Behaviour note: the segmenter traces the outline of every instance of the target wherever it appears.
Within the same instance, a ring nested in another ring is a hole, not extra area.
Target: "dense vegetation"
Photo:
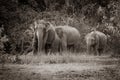
[[[92,30],[92,28],[96,28],[96,29],[105,33],[108,37],[108,49],[106,50],[112,51],[117,54],[118,53],[120,52],[120,15],[120,1],[118,0],[1,0],[0,3],[0,26],[4,28],[3,33],[4,35],[0,37],[3,38],[4,38],[6,34],[8,40],[7,40],[3,42],[1,40],[1,46],[4,44],[4,46],[5,47],[0,47],[4,49],[0,49],[3,53],[5,50],[5,52],[13,54],[16,53],[22,53],[27,50],[29,51],[29,47],[31,47],[32,39],[32,30],[29,28],[31,27],[34,20],[39,19],[44,19],[51,22],[54,25],[69,25],[75,27],[80,31],[81,35],[81,41],[79,49],[80,51],[84,51],[86,48],[84,38],[84,36]]]

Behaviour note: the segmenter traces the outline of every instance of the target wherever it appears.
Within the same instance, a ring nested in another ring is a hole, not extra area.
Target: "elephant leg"
[[[48,48],[47,53],[47,55],[50,55],[51,54],[51,50],[52,49]]]
[[[67,45],[67,50],[71,51],[70,50],[70,47],[71,46]]]
[[[48,50],[48,44],[45,44],[45,53],[47,56]]]
[[[48,44],[48,55],[52,53],[52,44]]]
[[[72,52],[74,52],[75,45],[70,45],[69,47],[69,51]]]
[[[97,54],[97,50],[95,46],[94,48],[94,54],[96,57]]]
[[[73,44],[71,45],[70,46],[69,51],[71,52],[75,52],[75,45]]]
[[[78,48],[78,44],[74,44],[73,47],[73,52],[77,53]]]
[[[67,49],[70,53],[72,48],[71,45],[67,45]]]
[[[73,52],[74,52],[74,46],[75,45],[71,46],[70,51]]]
[[[87,52],[89,56],[91,53],[91,51],[92,47],[88,45],[87,48]]]
[[[99,52],[97,47],[95,45],[94,50],[94,54],[95,56],[99,55]]]
[[[90,51],[92,55],[95,55],[96,52],[95,47],[91,46],[93,47],[89,47],[91,48]]]
[[[52,44],[45,44],[45,53],[47,54],[51,54],[51,52]]]
[[[38,41],[36,37],[33,42],[33,54],[36,55],[38,50]]]
[[[60,54],[61,56],[62,54],[63,49],[64,51],[63,46],[61,40],[58,45],[58,51]]]
[[[61,50],[64,52],[68,51],[67,50],[67,42],[66,37],[63,37],[61,40]]]
[[[67,45],[68,44],[64,43],[62,45],[62,49],[65,53],[67,50]]]
[[[62,52],[66,52],[67,50],[67,44],[65,43],[61,43],[59,46],[59,51],[62,56]]]
[[[105,51],[102,49],[98,49],[98,53],[100,54],[97,55],[101,56],[101,54]]]

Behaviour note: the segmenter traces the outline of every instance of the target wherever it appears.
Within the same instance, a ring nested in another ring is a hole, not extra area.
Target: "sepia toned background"
[[[17,80],[21,79],[18,77],[22,76],[22,80],[27,80],[27,79],[32,80],[36,79],[37,80],[102,80],[119,80],[120,78],[119,64],[120,44],[120,1],[118,0],[0,0],[0,80],[12,80],[10,79]],[[75,49],[76,49],[76,52],[66,52],[62,53],[62,55],[57,52],[56,49],[56,43],[53,47],[53,51],[54,53],[50,55],[46,55],[42,52],[36,56],[35,57],[32,53],[33,48],[32,46],[33,44],[34,32],[31,27],[34,27],[34,22],[38,20],[44,20],[50,22],[54,27],[68,25],[74,27],[79,31],[80,35],[80,39],[78,45]],[[89,33],[94,30],[95,29],[103,33],[107,36],[107,45],[106,52],[101,56],[96,56],[87,54],[87,45],[85,41],[85,36]],[[16,74],[16,73],[21,73],[17,75]]]

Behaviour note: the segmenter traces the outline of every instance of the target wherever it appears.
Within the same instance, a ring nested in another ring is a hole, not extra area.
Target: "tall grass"
[[[102,63],[101,62],[105,63],[108,62],[112,62],[118,60],[118,58],[114,58],[110,56],[112,55],[108,54],[100,56],[89,55],[85,53],[87,52],[76,53],[66,52],[62,52],[62,54],[56,52],[56,53],[46,55],[44,52],[40,52],[39,54],[35,55],[31,52],[29,53],[26,55],[22,54],[24,55],[12,55],[8,54],[10,55],[6,54],[1,56],[0,59],[0,63],[5,64],[5,63],[24,64],[30,64],[34,65],[45,64],[60,64],[75,63],[94,63],[98,62]]]
[[[108,57],[110,56],[106,55],[108,56],[103,55],[105,56],[100,56],[86,55],[85,52],[81,53],[75,53],[65,52],[62,54],[56,53],[48,55],[45,55],[45,54],[41,52],[40,54],[34,55],[31,53],[27,55],[23,55],[19,56],[20,61],[21,59],[21,64],[37,64],[35,65],[44,64],[55,64],[70,63],[84,63],[96,61],[104,60],[105,61],[107,56]]]

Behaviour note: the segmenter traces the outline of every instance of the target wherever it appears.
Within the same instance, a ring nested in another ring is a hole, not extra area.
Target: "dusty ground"
[[[5,64],[3,68],[0,63],[0,80],[120,80],[120,74],[119,59],[114,58],[102,57],[98,59],[93,61],[92,60],[88,62],[76,63],[70,63],[54,64],[39,64],[35,65],[29,64],[30,65],[22,64]]]

